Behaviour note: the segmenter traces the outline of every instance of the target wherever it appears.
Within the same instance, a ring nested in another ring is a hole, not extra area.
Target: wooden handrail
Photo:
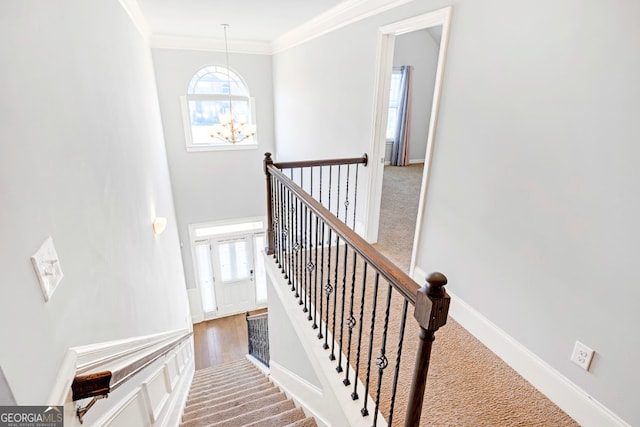
[[[300,168],[308,167],[325,166],[330,166],[352,164],[362,164],[366,167],[368,164],[368,155],[365,153],[362,157],[334,159],[313,160],[282,162],[273,163],[274,166],[279,169]]]
[[[276,163],[267,163],[265,167],[265,171],[275,177],[297,197],[300,201],[306,205],[344,241],[354,250],[402,295],[412,304],[415,305],[417,293],[420,287],[413,279],[349,227],[317,201],[276,167]]]
[[[164,345],[138,358],[115,370],[108,370],[75,376],[71,387],[72,391],[72,400],[75,401],[87,398],[93,398],[85,407],[78,407],[76,412],[81,424],[84,416],[97,400],[107,397],[109,393],[121,386],[135,375],[181,344],[181,343],[193,335],[191,331],[178,337]]]
[[[314,290],[316,299],[318,291],[317,275],[312,285],[310,272],[308,283],[303,269],[313,270],[318,264],[317,251],[315,262],[305,258],[289,260],[289,266],[281,265],[281,260],[285,253],[296,252],[301,248],[298,235],[289,234],[278,241],[273,240],[275,235],[290,233],[283,219],[278,217],[278,209],[281,214],[298,211],[298,203],[304,207],[304,217],[310,209],[309,218],[302,220],[305,224],[302,228],[313,244],[311,215],[316,215],[316,244],[318,244],[317,228],[322,224],[322,240],[324,240],[324,226],[328,225],[330,240],[332,232],[354,251],[354,263],[352,276],[350,313],[347,325],[349,329],[346,359],[348,364],[351,360],[351,347],[352,329],[356,322],[353,311],[356,253],[365,261],[364,278],[367,264],[376,272],[372,310],[374,314],[379,275],[405,299],[399,336],[398,349],[392,396],[394,402],[396,390],[408,303],[414,305],[414,317],[419,326],[418,345],[411,386],[405,414],[405,427],[419,426],[421,416],[432,345],[437,330],[446,324],[451,299],[444,288],[448,280],[442,273],[432,273],[422,288],[402,270],[367,242],[346,224],[346,209],[344,222],[279,169],[366,163],[368,157],[343,159],[274,163],[270,153],[265,153],[264,166],[267,189],[268,242],[267,253],[273,255],[285,278],[289,277],[289,283],[299,305],[303,305],[302,294],[305,293],[303,313],[309,311],[307,319],[314,321],[312,328],[316,329],[316,317],[310,314],[314,310],[311,300]],[[382,346],[376,364],[380,370],[378,382],[377,399],[380,395],[382,372],[388,365],[385,348],[391,294],[389,290],[387,297]],[[343,278],[339,350],[337,371],[342,372],[343,339],[345,306],[347,248],[344,253],[345,273]],[[329,296],[334,289],[328,282],[326,286],[327,302],[324,350],[328,348]],[[360,312],[360,329],[358,333],[358,352],[355,372],[359,370],[364,298],[363,288]],[[322,339],[322,287],[320,287],[320,332],[317,337]],[[337,300],[334,295],[333,329],[336,328],[335,310]],[[336,360],[333,343],[331,347],[330,360]],[[342,384],[349,385],[349,369]],[[366,404],[361,410],[363,417],[368,415]],[[305,278],[302,282],[296,276],[302,271]],[[366,393],[369,386],[369,370],[367,371]],[[298,227],[297,217],[289,227]],[[351,398],[358,399],[355,386]],[[289,247],[282,248],[285,237]],[[295,238],[295,245],[290,244],[290,237]],[[388,418],[391,426],[393,409]],[[323,246],[321,264],[325,260]],[[307,308],[307,292],[309,304],[313,307]],[[368,357],[371,364],[371,346]],[[371,334],[373,332],[373,314]],[[299,177],[302,183],[303,174]],[[336,291],[339,283],[335,283]]]
[[[264,312],[266,313],[261,313],[252,315],[248,314],[247,313],[246,318],[248,321],[250,320],[266,318],[268,318],[268,312]]]

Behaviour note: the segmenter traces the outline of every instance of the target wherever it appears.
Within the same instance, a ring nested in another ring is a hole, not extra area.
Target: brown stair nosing
[[[222,391],[203,391],[196,394],[188,396],[188,404],[196,403],[214,398],[220,398],[228,396],[228,395],[237,393],[237,392],[248,388],[252,388],[261,385],[266,384],[270,384],[269,380],[265,377],[261,378],[258,378],[250,382],[245,383],[234,386]]]
[[[277,403],[273,405],[267,406],[231,419],[216,423],[211,425],[211,427],[231,427],[244,426],[249,424],[260,425],[256,423],[261,421],[276,414],[289,411],[291,409],[295,409],[295,405],[292,400],[288,399]]]
[[[183,418],[183,422],[186,423],[197,420],[212,420],[218,422],[226,421],[243,415],[287,400],[287,398],[285,394],[281,392],[275,394],[269,395],[252,401],[246,402],[240,405],[231,407],[221,411],[208,411],[206,408],[190,415],[187,419]]]
[[[281,427],[291,423],[299,420],[304,419],[305,415],[303,409],[295,407],[289,410],[281,412],[254,422],[249,424],[246,424],[242,427]]]
[[[247,375],[243,375],[233,378],[233,377],[223,381],[214,381],[210,383],[199,384],[192,386],[189,395],[195,394],[205,390],[211,390],[216,389],[218,390],[228,388],[233,384],[244,384],[258,378],[265,378],[265,376],[258,372],[258,373]]]
[[[315,419],[311,417],[308,417],[301,420],[296,421],[293,423],[287,425],[284,427],[318,427],[316,422]]]
[[[244,405],[275,394],[279,394],[280,392],[277,388],[272,387],[265,390],[243,396],[237,399],[231,400],[214,405],[211,405],[209,401],[202,402],[193,407],[186,407],[183,414],[183,421],[201,417],[207,414],[219,413],[226,410]]]

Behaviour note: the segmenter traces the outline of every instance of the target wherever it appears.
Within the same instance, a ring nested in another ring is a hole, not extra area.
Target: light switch
[[[63,274],[57,253],[54,246],[52,238],[48,237],[35,254],[31,258],[32,263],[43,293],[46,302],[49,300],[63,277]]]

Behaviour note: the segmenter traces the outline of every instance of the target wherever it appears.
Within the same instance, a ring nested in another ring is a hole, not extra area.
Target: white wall
[[[150,51],[118,1],[66,0],[53,2],[4,1],[0,3],[0,183],[0,343],[0,363],[18,404],[44,404],[68,347],[190,327],[189,314],[175,216]],[[45,303],[29,259],[49,234],[53,237],[65,276],[49,303]],[[168,227],[160,237],[152,234],[151,223],[155,215],[168,217]]]
[[[640,424],[636,392],[640,379],[633,356],[640,348],[640,335],[631,332],[640,319],[634,303],[640,298],[639,275],[637,268],[640,206],[635,195],[640,176],[636,161],[640,154],[638,116],[640,109],[640,52],[631,41],[640,39],[640,3],[627,0],[606,2],[570,0],[560,3],[552,1],[460,0],[455,2],[431,180],[417,265],[425,271],[441,270],[448,275],[453,292],[585,391],[634,426]],[[332,157],[366,151],[370,140],[377,36],[377,27],[449,5],[446,1],[414,2],[348,26],[285,51],[274,57],[278,151],[290,157]],[[598,351],[589,373],[570,363],[569,357],[576,338]]]
[[[424,161],[425,157],[432,104],[439,48],[439,42],[436,42],[426,29],[400,35],[395,38],[393,65],[397,67],[404,65],[413,65],[412,80],[412,98],[409,152],[409,158],[410,162]]]
[[[186,152],[180,104],[180,96],[186,95],[188,85],[195,72],[207,65],[225,65],[225,53],[187,50],[153,49],[153,57],[168,157],[174,191],[180,238],[184,245],[182,250],[187,286],[192,289],[196,286],[189,243],[188,224],[220,220],[262,216],[266,216],[266,203],[265,180],[262,164],[264,153],[273,151],[273,96],[271,56],[230,53],[229,66],[242,76],[255,100],[258,148],[254,150],[200,152]]]
[[[14,397],[5,377],[1,367],[0,368],[0,405],[6,406],[15,405],[15,401]]]

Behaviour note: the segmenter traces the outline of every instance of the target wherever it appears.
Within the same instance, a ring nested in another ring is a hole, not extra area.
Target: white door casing
[[[432,107],[420,196],[410,267],[410,275],[414,271],[416,259],[417,243],[421,232],[422,218],[424,212],[431,161],[433,153],[446,58],[451,20],[452,6],[445,8],[390,24],[379,28],[377,55],[376,61],[378,65],[375,78],[374,105],[374,111],[371,142],[369,152],[372,153],[370,165],[371,182],[365,221],[366,225],[366,239],[372,243],[377,241],[380,216],[380,208],[382,192],[384,160],[386,141],[386,127],[393,59],[395,36],[436,26],[442,25],[442,36],[438,58]]]

